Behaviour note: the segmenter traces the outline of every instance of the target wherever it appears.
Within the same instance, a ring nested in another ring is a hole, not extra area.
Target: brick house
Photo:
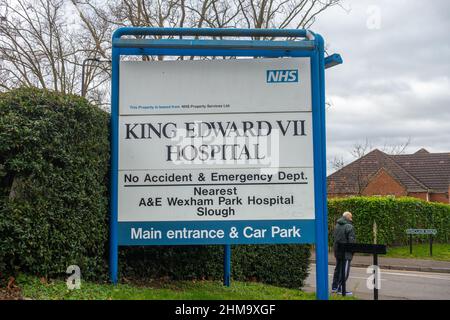
[[[343,197],[359,195],[402,196],[409,196],[435,202],[450,203],[449,197],[450,187],[450,153],[431,153],[422,148],[414,154],[390,155],[376,149],[366,155],[328,176],[327,181],[328,197]]]

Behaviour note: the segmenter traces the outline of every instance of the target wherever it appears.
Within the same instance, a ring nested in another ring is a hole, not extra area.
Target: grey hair
[[[347,219],[348,217],[352,217],[352,213],[348,211],[344,212],[342,216]]]

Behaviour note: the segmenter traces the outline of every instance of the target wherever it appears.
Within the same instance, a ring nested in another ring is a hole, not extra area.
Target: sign
[[[231,264],[231,244],[288,243],[315,243],[317,299],[328,300],[328,239],[326,186],[325,69],[343,62],[339,55],[324,56],[324,39],[319,35],[303,29],[171,28],[124,27],[116,30],[112,37],[111,128],[110,275],[112,283],[118,283],[119,246],[144,245],[224,244],[224,285],[230,286]],[[177,61],[140,62],[142,56],[155,57],[166,56],[185,57]],[[204,59],[193,61],[188,58],[194,56]]]
[[[309,57],[302,58],[246,59],[146,62],[140,61],[121,61],[119,76],[118,167],[118,245],[236,244],[275,243],[315,243],[314,166],[312,118],[311,62]]]
[[[378,254],[387,254],[386,245],[373,244],[355,243],[338,243],[338,253],[342,259],[345,259],[345,252],[358,253],[367,253],[373,255],[373,265],[369,267],[374,275],[367,280],[368,287],[371,287],[374,291],[374,300],[378,300],[378,291],[380,283],[381,282],[380,277],[378,263]],[[346,296],[346,283],[347,279],[346,274],[346,268],[341,268],[341,279],[344,279],[342,285],[341,291],[343,296]]]
[[[437,234],[437,230],[435,229],[407,229],[406,232],[406,234],[413,235],[435,235]]]

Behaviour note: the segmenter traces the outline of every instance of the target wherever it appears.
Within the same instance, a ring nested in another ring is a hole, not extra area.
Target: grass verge
[[[397,258],[406,258],[423,259],[445,261],[450,261],[450,244],[433,244],[433,254],[434,255],[430,256],[429,244],[413,244],[413,251],[411,255],[409,246],[393,247],[389,247],[387,251],[386,257]]]
[[[294,289],[282,288],[258,283],[233,281],[231,287],[225,288],[220,281],[173,281],[162,283],[152,284],[119,284],[115,286],[107,283],[96,283],[83,281],[79,290],[68,290],[65,282],[61,280],[53,280],[48,282],[44,282],[38,278],[30,276],[21,275],[16,281],[17,285],[21,288],[21,293],[24,298],[43,300],[58,300],[62,299],[83,300],[245,300],[311,300],[315,299],[315,293],[308,293]],[[340,296],[333,296],[332,299],[336,300],[344,299]]]

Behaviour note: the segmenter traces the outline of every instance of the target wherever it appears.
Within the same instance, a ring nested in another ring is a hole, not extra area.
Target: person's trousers
[[[351,260],[343,259],[336,259],[336,264],[334,272],[332,285],[332,289],[335,290],[341,291],[341,288],[344,280],[347,281],[350,271]],[[344,267],[345,271],[345,278],[343,278],[342,273]]]

